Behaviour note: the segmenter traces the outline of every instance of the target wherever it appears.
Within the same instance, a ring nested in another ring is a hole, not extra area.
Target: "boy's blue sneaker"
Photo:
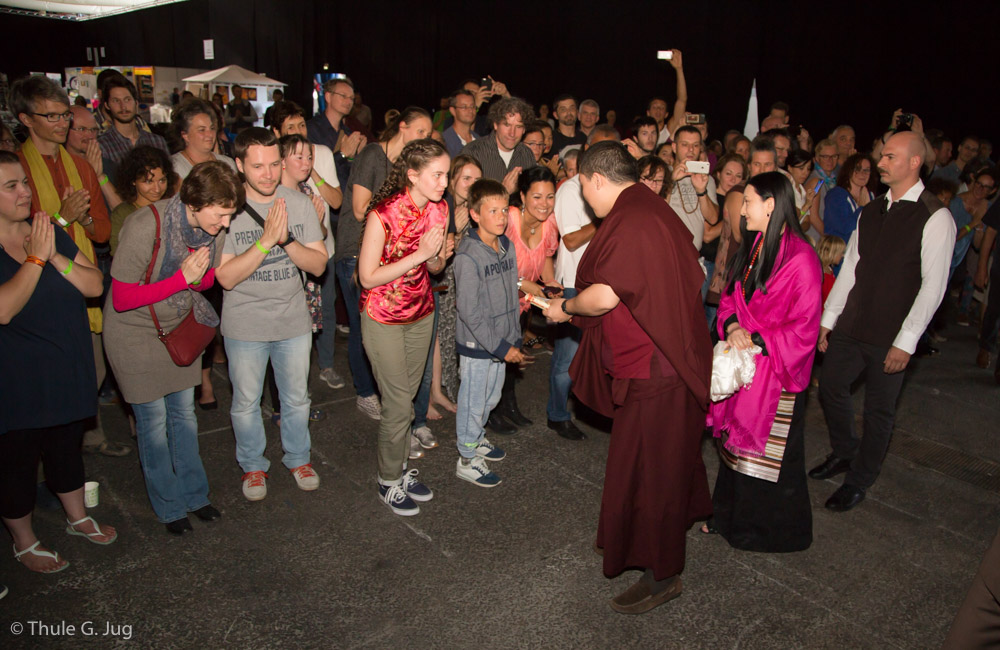
[[[494,445],[484,437],[479,443],[476,449],[476,455],[479,457],[489,461],[501,461],[507,456],[504,450]]]
[[[419,514],[419,507],[414,501],[406,492],[401,484],[397,484],[386,486],[379,481],[378,486],[380,498],[394,513],[403,516],[411,516]]]
[[[467,464],[463,463],[461,458],[457,461],[456,476],[464,480],[468,481],[481,487],[490,488],[497,486],[501,483],[501,479],[496,474],[489,470],[486,462],[483,458],[476,456]]]
[[[420,502],[430,501],[433,497],[433,491],[414,477],[419,473],[417,469],[411,469],[403,474],[402,480],[403,482],[403,488],[406,493],[412,500]]]

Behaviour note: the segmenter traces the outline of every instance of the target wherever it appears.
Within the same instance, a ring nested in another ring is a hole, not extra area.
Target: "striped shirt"
[[[116,165],[120,163],[131,150],[136,146],[146,145],[155,147],[160,149],[169,156],[170,153],[164,138],[141,128],[138,129],[139,136],[137,141],[134,145],[130,139],[121,134],[113,125],[97,138],[102,151],[102,156]]]

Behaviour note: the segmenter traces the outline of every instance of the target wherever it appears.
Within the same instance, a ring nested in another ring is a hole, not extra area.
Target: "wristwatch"
[[[566,306],[568,302],[568,298],[567,300],[564,300],[561,304],[561,308],[564,314],[571,316],[572,316],[576,315],[570,312],[569,312]]]

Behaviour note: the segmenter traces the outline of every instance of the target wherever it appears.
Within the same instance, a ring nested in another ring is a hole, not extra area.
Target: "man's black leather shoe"
[[[850,468],[851,460],[847,459],[841,459],[831,454],[827,458],[823,463],[815,467],[808,472],[808,477],[819,480],[823,480],[842,473],[847,472]]]
[[[866,493],[866,489],[858,486],[844,484],[834,492],[825,504],[825,508],[838,512],[845,512],[851,509],[864,500]]]
[[[200,519],[208,522],[217,520],[221,518],[221,513],[210,504],[194,511],[194,514]]]
[[[547,423],[548,428],[556,431],[559,436],[571,440],[577,441],[586,439],[586,435],[571,421],[556,421],[548,420]]]
[[[510,435],[516,432],[517,429],[500,414],[498,410],[494,410],[488,418],[486,425],[492,432],[502,435]]]
[[[183,536],[186,532],[193,531],[193,528],[188,518],[184,517],[185,518],[166,523],[165,526],[168,532],[174,535]]]

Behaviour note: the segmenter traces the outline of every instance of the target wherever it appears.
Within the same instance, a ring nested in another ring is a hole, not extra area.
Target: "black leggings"
[[[84,486],[84,468],[81,449],[86,419],[58,426],[32,429],[11,430],[0,435],[0,516],[9,519],[17,519],[29,515],[34,509],[39,458],[42,462],[47,484],[53,493],[59,494],[71,492]]]

